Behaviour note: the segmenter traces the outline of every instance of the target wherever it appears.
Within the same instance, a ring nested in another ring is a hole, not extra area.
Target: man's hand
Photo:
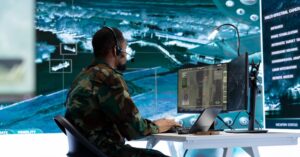
[[[173,120],[167,119],[160,119],[153,122],[158,126],[159,130],[159,133],[165,132],[169,130],[170,128],[174,127],[178,126],[176,127],[181,127],[181,125]]]

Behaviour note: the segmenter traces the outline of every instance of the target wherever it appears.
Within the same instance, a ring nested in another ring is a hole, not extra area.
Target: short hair
[[[111,32],[108,28],[104,27],[99,30],[93,35],[92,42],[94,57],[97,58],[102,57],[107,55],[108,50],[113,48],[118,45],[117,44],[114,38],[113,32]],[[112,28],[115,33],[117,41],[120,47],[125,40],[122,33],[119,29],[115,28]]]

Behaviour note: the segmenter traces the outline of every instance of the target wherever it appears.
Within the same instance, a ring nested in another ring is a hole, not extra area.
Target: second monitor
[[[249,76],[248,67],[248,57],[247,53],[242,55],[228,63],[211,65],[203,66],[198,66],[190,68],[183,68],[178,71],[178,113],[201,113],[204,109],[211,108],[221,108],[223,112],[237,111],[242,110],[247,110],[248,102],[248,80]]]

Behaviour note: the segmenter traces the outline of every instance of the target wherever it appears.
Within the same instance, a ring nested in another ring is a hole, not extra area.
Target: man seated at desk
[[[91,65],[84,69],[75,79],[68,94],[66,104],[66,118],[77,127],[80,131],[89,141],[95,145],[105,154],[109,157],[165,157],[165,155],[158,151],[150,149],[145,149],[135,148],[125,144],[125,140],[138,139],[152,134],[164,132],[175,126],[180,126],[174,120],[160,119],[153,122],[147,119],[142,118],[137,108],[129,95],[127,86],[120,71],[126,70],[126,51],[127,43],[123,36],[122,32],[115,28],[104,27],[94,34],[92,41],[94,55],[94,59]]]

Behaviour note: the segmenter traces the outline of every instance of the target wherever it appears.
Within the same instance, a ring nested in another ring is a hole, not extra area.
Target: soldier
[[[152,134],[165,132],[174,126],[180,126],[174,120],[160,119],[153,122],[147,119],[142,118],[137,108],[129,95],[127,86],[120,71],[126,70],[126,48],[127,44],[121,32],[117,28],[104,27],[96,32],[93,37],[92,42],[94,54],[94,60],[90,66],[85,69],[75,78],[69,91],[66,103],[66,118],[77,127],[80,132],[92,143],[98,147],[105,154],[110,157],[165,157],[165,155],[158,151],[150,149],[145,149],[135,148],[125,144],[125,137],[127,140],[138,139]]]

